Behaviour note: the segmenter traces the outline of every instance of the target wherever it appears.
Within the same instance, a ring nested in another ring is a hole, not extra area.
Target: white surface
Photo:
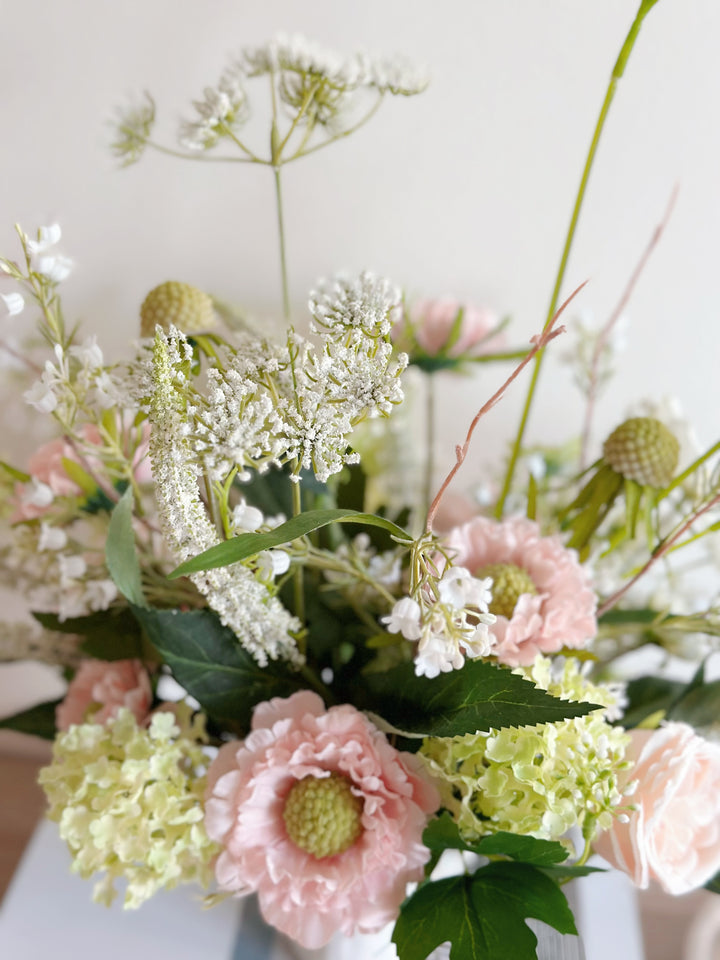
[[[137,911],[123,911],[118,904],[109,909],[91,902],[92,884],[69,873],[70,859],[66,846],[58,838],[56,824],[44,820],[37,830],[7,893],[0,914],[0,940],[2,957],[6,960],[120,960],[170,957],[174,960],[231,960],[240,913],[236,901],[228,901],[209,911],[201,910],[197,888],[185,887],[156,896]]]

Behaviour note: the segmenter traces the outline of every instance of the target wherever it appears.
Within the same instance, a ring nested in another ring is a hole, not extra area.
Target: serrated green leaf
[[[172,579],[192,573],[225,566],[254,556],[262,551],[291,542],[329,524],[338,522],[349,523],[357,523],[379,527],[402,540],[411,540],[410,535],[400,527],[385,518],[352,510],[329,509],[307,511],[296,516],[267,533],[254,533],[242,534],[215,546],[180,565],[168,577]]]
[[[40,737],[49,740],[53,740],[56,734],[55,713],[56,708],[62,701],[57,700],[38,704],[28,709],[8,717],[0,719],[0,728],[13,730],[19,732]]]
[[[484,866],[470,876],[456,877],[424,884],[403,905],[391,939],[397,947],[400,960],[423,960],[444,941],[451,941],[450,960],[536,960],[537,938],[524,921],[530,917],[548,924],[563,934],[576,934],[577,930],[565,897],[556,883],[536,867],[522,863],[500,862]]]
[[[235,732],[244,733],[249,727],[253,708],[257,703],[276,697],[286,697],[307,685],[285,663],[273,662],[262,668],[241,646],[232,631],[222,625],[214,614],[206,610],[187,611],[163,610],[134,606],[133,611],[154,646],[170,669],[177,682],[194,697],[214,720],[232,727]]]
[[[114,508],[110,520],[106,545],[106,562],[111,576],[118,589],[133,605],[144,606],[145,601],[142,589],[140,566],[137,556],[134,532],[132,524],[133,500],[132,488],[128,487]]]
[[[629,729],[637,726],[650,716],[659,711],[668,711],[681,695],[685,688],[685,684],[661,677],[647,676],[630,681],[627,685],[626,692],[628,703],[621,720],[622,726]]]
[[[462,669],[444,673],[436,678],[416,677],[412,663],[403,664],[384,673],[366,675],[365,680],[367,701],[364,705],[400,729],[431,736],[450,737],[495,728],[532,725],[582,716],[601,707],[595,704],[571,702],[555,698],[519,675],[489,662],[476,660],[467,662]]]

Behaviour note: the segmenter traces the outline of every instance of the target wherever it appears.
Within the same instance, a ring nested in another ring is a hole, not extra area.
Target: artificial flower
[[[348,704],[327,709],[316,694],[303,690],[286,699],[277,698],[255,707],[250,735],[241,743],[225,743],[208,771],[205,824],[209,836],[223,846],[214,868],[220,889],[244,894],[257,891],[264,919],[308,948],[319,948],[335,933],[373,932],[394,919],[409,882],[421,880],[429,852],[420,841],[428,816],[438,807],[439,797],[413,755],[397,752],[363,714]]]
[[[81,724],[91,721],[101,724],[116,716],[120,708],[126,708],[132,713],[138,723],[142,723],[148,715],[152,698],[152,691],[148,674],[139,660],[122,660],[108,661],[85,659],[69,685],[66,696],[56,709],[56,725],[59,730],[68,730],[72,724]]]

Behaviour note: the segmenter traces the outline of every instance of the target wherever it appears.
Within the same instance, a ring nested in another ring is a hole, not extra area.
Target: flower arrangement
[[[570,357],[588,410],[581,442],[559,451],[526,443],[525,426],[546,349],[562,334],[560,292],[589,171],[607,110],[600,115],[545,324],[529,346],[508,350],[504,325],[489,311],[451,299],[408,304],[396,286],[369,273],[333,279],[310,294],[308,335],[292,327],[287,286],[282,197],[282,167],[347,136],[369,121],[386,97],[421,94],[427,79],[411,65],[360,54],[343,59],[298,39],[279,39],[243,54],[195,104],[176,151],[154,140],[155,104],[150,97],[120,116],[114,149],[123,164],[137,163],[148,149],[270,167],[275,185],[286,335],[278,341],[258,333],[230,308],[185,282],[162,282],[142,302],[133,359],[108,364],[93,337],[82,340],[65,322],[59,288],[72,271],[56,225],[18,234],[22,257],[0,259],[9,292],[0,294],[13,317],[33,304],[48,351],[39,364],[33,348],[24,357],[33,378],[23,399],[55,424],[56,435],[22,467],[1,464],[7,532],[2,578],[26,596],[36,622],[3,625],[2,659],[39,659],[65,671],[67,696],[2,720],[4,726],[54,739],[53,760],[39,775],[77,874],[96,878],[95,899],[110,905],[120,884],[128,908],[181,883],[199,884],[209,905],[226,896],[256,894],[265,920],[307,948],[321,948],[337,933],[373,932],[392,922],[400,960],[422,960],[448,941],[452,960],[536,956],[537,939],[524,920],[534,917],[564,934],[577,932],[562,886],[600,867],[586,864],[594,850],[643,887],[654,881],[675,895],[703,885],[720,890],[720,745],[713,739],[719,690],[700,666],[689,684],[632,669],[632,653],[650,644],[692,660],[720,634],[717,606],[685,610],[675,558],[711,546],[719,528],[718,443],[688,455],[676,420],[655,406],[635,412],[609,435],[596,462],[589,460],[591,415],[609,371],[616,320],[582,335]],[[401,413],[408,367],[422,371],[431,397],[437,370],[458,374],[475,363],[511,364],[506,382],[478,411],[438,487],[431,446],[419,490],[403,476]],[[493,492],[450,510],[448,488],[462,466],[478,423],[528,367],[532,372],[523,419]],[[256,88],[270,88],[269,153],[257,149],[244,135]],[[654,0],[643,1],[610,79],[611,95]],[[438,880],[435,870],[447,851],[461,852],[465,869]]]

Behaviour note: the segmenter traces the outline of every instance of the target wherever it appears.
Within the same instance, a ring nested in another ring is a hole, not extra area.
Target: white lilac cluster
[[[385,591],[395,591],[400,585],[402,578],[402,564],[399,550],[377,551],[366,533],[360,533],[349,543],[342,543],[334,550],[332,559],[335,566],[323,571],[328,582],[343,590],[344,594],[363,606],[376,605],[379,594],[378,586]]]
[[[418,590],[415,595],[402,598],[394,605],[390,614],[381,618],[390,633],[400,633],[406,640],[417,643],[415,671],[418,676],[437,677],[440,673],[462,668],[466,658],[485,657],[493,653],[494,639],[488,628],[495,622],[495,617],[488,612],[491,599],[491,578],[475,579],[465,567],[449,566],[437,583],[437,595],[430,597],[425,587]]]
[[[190,433],[190,420],[194,413],[188,381],[184,371],[189,365],[191,352],[186,339],[173,328],[167,336],[158,330],[154,346],[154,385],[149,414],[151,423],[150,450],[159,513],[165,537],[177,561],[182,562],[215,545],[219,539],[199,495],[198,476]],[[192,574],[191,579],[224,624],[234,631],[245,648],[264,666],[269,660],[281,657],[299,662],[299,654],[291,633],[301,626],[245,565],[234,564],[228,567]]]
[[[3,550],[0,566],[0,577],[6,584],[21,591],[27,599],[31,609],[55,613],[63,621],[107,609],[117,597],[117,588],[108,577],[104,559],[104,543],[107,536],[107,523],[105,517],[88,515],[61,527],[45,523],[19,523],[11,528],[9,545]]]
[[[54,413],[66,427],[72,427],[79,411],[84,408],[106,410],[123,404],[122,388],[104,365],[103,354],[95,336],[91,336],[78,345],[70,346],[66,351],[58,342],[54,346],[55,363],[47,359],[41,377],[24,394],[25,401],[43,413]]]
[[[191,412],[194,449],[207,475],[221,483],[233,469],[264,468],[291,462],[295,479],[302,469],[311,470],[322,483],[349,463],[358,463],[359,455],[349,450],[350,436],[355,426],[368,417],[387,416],[403,397],[399,378],[407,363],[407,355],[395,356],[389,338],[391,319],[401,295],[386,281],[365,273],[357,281],[340,280],[312,297],[310,305],[314,318],[313,330],[322,340],[320,348],[291,331],[284,347],[249,339],[222,357],[222,365],[208,371],[208,397],[196,397],[196,409]]]
[[[244,72],[236,66],[224,72],[216,88],[208,87],[204,90],[203,99],[193,102],[197,117],[191,121],[183,121],[179,138],[181,144],[191,150],[203,150],[213,148],[222,137],[232,137],[248,119],[249,109],[247,98],[243,85]]]

